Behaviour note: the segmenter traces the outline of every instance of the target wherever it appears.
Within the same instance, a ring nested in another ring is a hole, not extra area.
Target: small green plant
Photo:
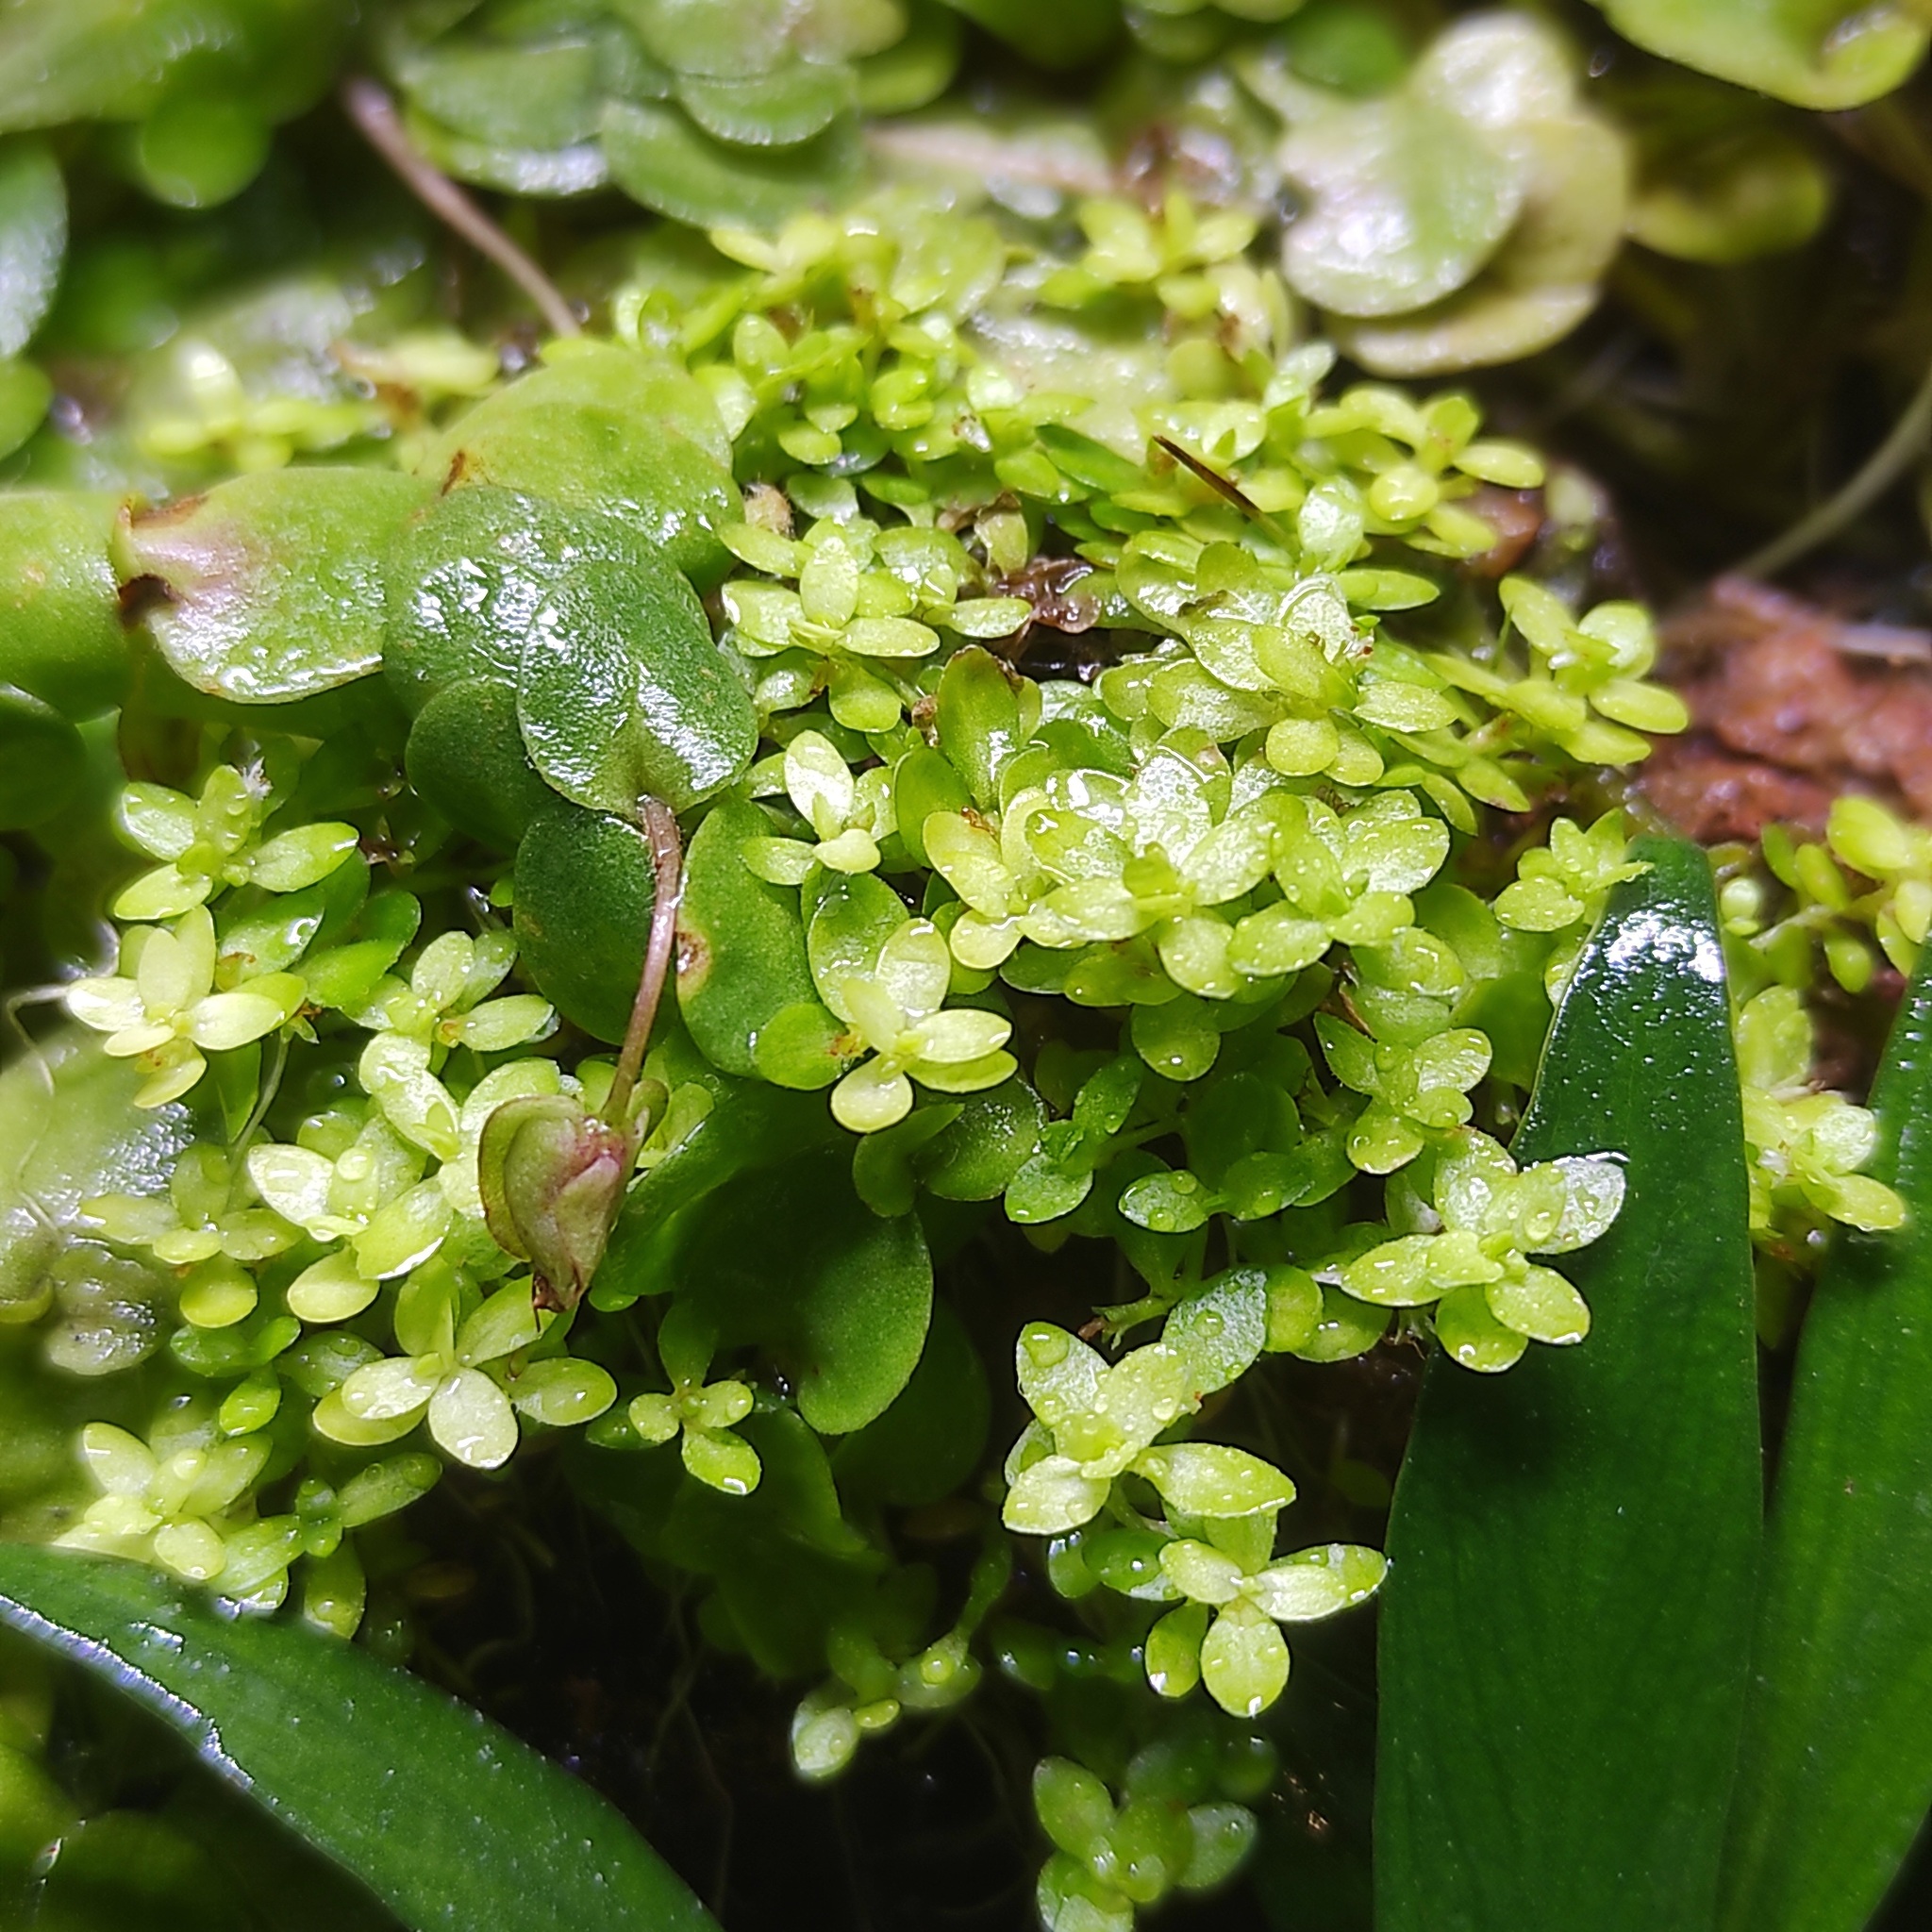
[[[367,1697],[450,1812],[491,1835],[475,1908],[520,1926],[605,1908],[513,1895],[581,1832],[633,1924],[709,1924],[641,1845],[486,1732],[534,1815],[472,1790],[401,1660],[464,1676],[433,1638],[439,1511],[512,1522],[521,1563],[554,1565],[537,1485],[603,1516],[713,1652],[787,1690],[791,1768],[810,1785],[952,1725],[1032,1772],[1034,1907],[1047,1932],[1124,1932],[1164,1899],[1287,1869],[1268,1839],[1297,1695],[1341,1620],[1385,1595],[1378,1879],[1389,1924],[1420,1926],[1479,1866],[1513,1923],[1602,1926],[1658,1872],[1769,1926],[1795,1773],[1755,1769],[1726,1808],[1740,1727],[1792,1757],[1818,1714],[1791,1679],[1746,1695],[1750,1630],[1790,1654],[1809,1600],[1775,1565],[1881,1552],[1816,1500],[1834,1441],[1810,1394],[1759,1600],[1752,1329],[1780,1346],[1811,1292],[1918,1266],[1914,1005],[1874,1107],[1823,1080],[1820,1035],[1917,972],[1932,912],[1932,835],[1872,796],[1714,857],[1660,837],[1635,778],[1691,721],[1648,612],[1591,559],[1615,535],[1587,484],[1493,424],[1457,374],[1550,350],[1595,308],[1625,238],[1711,264],[1801,242],[1830,191],[1801,133],[1718,80],[1837,108],[1884,93],[1924,36],[1890,19],[1690,26],[1631,4],[1604,10],[1639,45],[1720,78],[1602,87],[1541,14],[1295,5],[697,0],[276,12],[175,0],[76,34],[38,3],[0,33],[0,650],[8,989],[27,1026],[0,1094],[0,1616],[141,1682],[413,1924],[461,1862],[439,1836],[413,1874],[340,1801],[382,1746],[321,1706]],[[270,143],[353,36],[347,110],[401,176],[541,305],[546,334],[433,308],[417,242],[313,257],[246,294],[247,225],[303,165]],[[0,1703],[0,1878],[58,1905],[75,1809],[46,1712]],[[543,198],[611,189],[666,220],[604,238],[554,284],[525,248]],[[1018,53],[1065,74],[1119,58],[1086,123],[952,85]],[[213,265],[164,266],[92,211],[136,192],[176,207]],[[1421,1417],[1382,1546],[1388,1475],[1349,1445],[1421,1374]],[[1556,1656],[1574,1626],[1576,1699],[1601,1737],[1588,1820]],[[1905,1749],[1874,1869],[1894,1866],[1932,1785]],[[1666,1777],[1630,1707],[1690,1713]],[[524,197],[513,242],[453,181]],[[1819,1798],[1854,1811],[1871,1737]]]

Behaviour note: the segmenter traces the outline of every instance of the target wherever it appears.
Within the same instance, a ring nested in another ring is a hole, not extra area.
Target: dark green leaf
[[[991,32],[1027,58],[1048,69],[1078,66],[1104,52],[1120,31],[1119,14],[1110,0],[1056,0],[1051,8],[1028,4],[1028,0],[944,0],[954,9]]]
[[[529,761],[519,727],[513,686],[499,680],[478,677],[449,684],[424,707],[410,730],[406,752],[407,775],[414,791],[462,831],[502,851],[513,850],[534,817],[556,799]]]
[[[0,541],[0,680],[22,688],[75,720],[96,715],[120,702],[127,677],[127,644],[117,613],[117,583],[108,549],[119,501],[106,494],[39,491],[8,493]]]
[[[839,1445],[832,1463],[835,1475],[847,1493],[909,1508],[939,1502],[970,1478],[986,1443],[991,1404],[985,1369],[964,1324],[945,1301],[934,1305],[932,1323],[919,1364],[903,1391],[879,1417]]]
[[[655,873],[647,840],[628,822],[556,800],[533,820],[518,846],[514,920],[523,966],[564,1017],[604,1041],[620,1041],[625,1034],[640,978],[655,894]]]
[[[76,727],[42,700],[15,687],[0,684],[0,828],[9,829],[33,824],[51,817],[69,802],[86,768],[86,751]]]
[[[1517,1153],[1527,1159],[1607,1150],[1626,1156],[1629,1193],[1618,1222],[1596,1245],[1562,1260],[1592,1308],[1592,1333],[1574,1349],[1538,1349],[1493,1379],[1432,1361],[1390,1527],[1391,1577],[1382,1610],[1377,1887],[1384,1932],[1488,1932],[1518,1924],[1579,1932],[1701,1932],[1712,1924],[1724,1812],[1738,1747],[1759,1539],[1759,1450],[1740,1095],[1708,864],[1695,846],[1652,840],[1636,847],[1653,870],[1616,891],[1563,1001]]]
[[[613,179],[632,198],[673,218],[701,227],[725,225],[774,227],[804,207],[829,202],[855,180],[860,158],[856,117],[843,116],[808,142],[777,150],[730,146],[711,139],[679,109],[665,104],[613,101],[606,106],[602,126],[604,147]]]
[[[757,746],[758,724],[749,695],[711,639],[702,608],[689,583],[640,544],[630,558],[586,558],[558,582],[534,612],[516,688],[519,721],[529,758],[550,785],[581,805],[630,814],[648,794],[681,811],[730,783],[747,768]]]
[[[1740,1932],[1854,1932],[1867,1924],[1932,1804],[1932,950],[1928,950],[1897,1020],[1873,1094],[1887,1149],[1874,1170],[1904,1194],[1909,1219],[1897,1234],[1840,1237],[1816,1291],[1801,1341],[1790,1417],[1767,1538],[1766,1574],[1720,1923]]]
[[[745,1174],[718,1190],[701,1206],[677,1260],[679,1293],[698,1295],[724,1345],[755,1343],[772,1352],[793,1379],[799,1412],[820,1433],[844,1434],[877,1417],[904,1388],[921,1356],[930,1315],[933,1271],[917,1218],[880,1219],[859,1200],[851,1184],[848,1155],[837,1148],[792,1161],[780,1170]]]
[[[795,892],[761,881],[743,864],[742,846],[748,838],[771,836],[770,821],[751,803],[728,798],[716,806],[691,839],[686,859],[683,894],[678,908],[677,1001],[691,1038],[713,1065],[728,1073],[748,1076],[756,1071],[754,1053],[760,1034],[777,1013],[789,1006],[816,1002]]]
[[[705,587],[721,577],[731,560],[714,532],[741,516],[741,499],[730,475],[730,440],[708,391],[678,364],[608,344],[558,344],[553,360],[481,402],[426,452],[419,467],[448,490],[478,483],[524,492],[571,509],[602,511],[622,521],[672,565]]]
[[[119,560],[126,576],[151,580],[150,630],[173,671],[198,691],[243,703],[276,703],[330,689],[368,675],[381,663],[386,606],[381,561],[408,513],[431,493],[426,483],[389,472],[348,467],[312,467],[238,476],[136,521],[121,537]]]
[[[210,1765],[245,1788],[307,1840],[358,1874],[410,1927],[540,1928],[711,1928],[713,1922],[670,1870],[603,1801],[481,1716],[364,1652],[288,1624],[222,1617],[144,1569],[18,1545],[0,1548],[0,1619],[104,1676],[190,1737]]]

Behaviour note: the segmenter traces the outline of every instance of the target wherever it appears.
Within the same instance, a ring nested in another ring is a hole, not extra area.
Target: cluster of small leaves
[[[1064,1757],[1047,1757],[1035,1769],[1033,1805],[1055,1851],[1041,1874],[1036,1897],[1046,1932],[1131,1932],[1136,1907],[1151,1906],[1172,1892],[1211,1890],[1238,1869],[1253,1845],[1257,1823],[1247,1804],[1264,1792],[1273,1772],[1272,1761],[1156,1746],[1137,1754],[1125,1768],[1119,1801],[1095,1774]]]
[[[411,135],[428,156],[459,178],[526,195],[579,194],[611,183],[646,207],[686,223],[766,222],[854,187],[860,172],[859,114],[918,108],[943,91],[958,66],[959,23],[941,8],[914,10],[905,0],[809,0],[800,7],[753,0],[640,0],[640,4],[581,7],[559,15],[498,5],[452,15],[436,6],[396,8],[377,37],[384,66],[408,101]]]
[[[1823,841],[1808,840],[1774,824],[1761,838],[1762,871],[1741,869],[1724,881],[1721,900],[1728,938],[1747,986],[1774,982],[1801,989],[1810,986],[1818,960],[1843,991],[1857,995],[1869,987],[1881,963],[1909,976],[1932,924],[1932,836],[1868,796],[1846,795],[1834,802]]]
[[[130,925],[121,938],[121,974],[73,981],[62,995],[69,1011],[143,1074],[136,1108],[183,1110],[199,1130],[143,1191],[95,1195],[77,1204],[81,1242],[175,1314],[171,1355],[206,1391],[165,1406],[146,1443],[104,1422],[83,1432],[84,1460],[101,1493],[65,1541],[142,1557],[258,1608],[281,1601],[292,1564],[304,1565],[306,1615],[348,1635],[362,1616],[364,1587],[349,1533],[394,1513],[433,1483],[440,1462],[421,1453],[369,1457],[419,1428],[448,1457],[480,1470],[501,1466],[525,1430],[588,1424],[613,1404],[617,1386],[603,1366],[564,1353],[569,1321],[533,1308],[531,1283],[488,1232],[476,1169],[483,1124],[504,1101],[595,1085],[594,1062],[575,1074],[530,1047],[556,1030],[551,1005],[534,993],[501,991],[517,951],[507,930],[444,931],[403,959],[423,917],[419,899],[400,890],[373,894],[357,830],[342,821],[274,827],[282,803],[261,765],[213,767],[195,800],[147,783],[125,789],[118,818],[127,841],[161,862],[120,893],[117,912],[172,923]],[[293,1117],[276,1096],[307,1087],[309,1063],[341,1070],[328,1103]],[[278,1514],[261,1509],[268,1490],[290,1497]]]
[[[1483,1374],[1587,1335],[1590,1310],[1548,1258],[1596,1240],[1623,1200],[1615,1150],[1520,1169],[1495,1137],[1531,1083],[1552,1005],[1609,891],[1638,872],[1622,818],[1547,815],[1686,724],[1637,606],[1574,608],[1529,575],[1481,592],[1488,491],[1539,487],[1535,455],[1489,436],[1467,395],[1321,390],[1335,351],[1303,337],[1297,295],[1372,369],[1458,367],[1544,342],[1584,312],[1623,221],[1624,157],[1545,27],[1510,16],[1461,22],[1369,100],[1301,73],[1290,40],[1237,58],[1247,87],[1288,124],[1282,163],[1307,199],[1283,245],[1254,208],[1189,198],[891,187],[828,213],[791,211],[857,175],[856,114],[944,86],[959,38],[949,14],[871,0],[774,8],[766,33],[721,3],[393,11],[384,47],[424,147],[468,178],[541,192],[615,181],[649,205],[714,226],[706,248],[643,245],[611,308],[618,342],[562,342],[502,390],[492,354],[407,329],[337,360],[375,395],[257,390],[219,352],[141,418],[150,453],[258,471],[389,432],[396,462],[245,475],[100,541],[108,581],[157,583],[145,633],[165,671],[209,700],[342,702],[273,754],[122,794],[119,830],[151,863],[117,894],[118,969],[67,986],[67,1011],[138,1072],[137,1113],[174,1135],[148,1173],[74,1203],[42,1291],[17,1303],[64,1367],[121,1368],[167,1340],[170,1390],[144,1435],[97,1421],[78,1440],[94,1493],[65,1537],[350,1635],[396,1545],[384,1526],[451,1461],[488,1474],[541,1432],[588,1424],[584,1481],[625,1484],[621,1522],[648,1557],[703,1581],[705,1633],[810,1690],[791,1727],[800,1773],[832,1776],[867,1736],[970,1694],[989,1656],[1036,1690],[1080,1670],[1139,1693],[1163,1743],[1041,1767],[1041,1914],[1054,1932],[1125,1932],[1136,1907],[1227,1876],[1254,1837],[1243,1768],[1172,1740],[1265,1711],[1290,1677],[1284,1628],[1362,1603],[1385,1564],[1356,1543],[1275,1548],[1296,1487],[1271,1460],[1197,1433],[1270,1353],[1323,1363],[1416,1336]],[[1896,1224],[1861,1109],[1809,1089],[1813,1043],[1786,963],[1820,934],[1843,984],[1860,926],[1899,964],[1932,917],[1924,836],[1851,800],[1823,847],[1766,848],[1797,909],[1761,931],[1734,891],[1725,909],[1773,980],[1740,1014],[1755,1220],[1768,1241]],[[962,1602],[894,1550],[887,1510],[964,1505],[985,1428],[984,1370],[933,1291],[920,1202],[1003,1214],[1041,1249],[1110,1241],[1141,1288],[1082,1333],[1027,1323],[1015,1359],[1032,1421],[1006,1460],[999,1513],[1107,1638],[1040,1646],[993,1614],[1014,1558],[993,1523]],[[646,792],[682,814],[689,841],[675,1011],[555,1243],[494,1211],[515,1178],[494,1121],[555,1153],[606,1106],[614,1073],[582,1037],[621,1038],[642,932],[608,942],[657,903],[636,809]],[[441,884],[406,890],[382,810],[303,805],[378,671],[407,714],[407,751],[369,795],[432,817]],[[1192,59],[1287,7],[1134,7],[1142,44]],[[227,554],[301,558],[296,574],[209,572]],[[1530,828],[1505,880],[1498,812]],[[468,415],[437,425],[422,408],[478,393]],[[761,1241],[768,1190],[795,1218]],[[1408,237],[1359,259],[1362,231]]]

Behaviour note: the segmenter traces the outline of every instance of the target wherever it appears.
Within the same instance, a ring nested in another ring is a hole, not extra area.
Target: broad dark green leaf
[[[152,580],[148,627],[172,670],[195,690],[242,703],[277,703],[319,692],[366,675],[381,663],[386,605],[382,560],[408,514],[432,493],[425,482],[382,470],[317,466],[238,476],[136,521],[120,537],[118,560],[127,577]]]
[[[655,874],[648,841],[635,824],[555,799],[531,823],[517,850],[515,924],[523,964],[540,989],[567,1019],[602,1040],[622,1041],[636,995],[655,898]]]
[[[536,613],[555,586],[588,558],[626,561],[650,549],[630,526],[610,516],[475,483],[448,491],[409,518],[385,558],[388,603],[383,653],[384,671],[406,708],[414,713],[449,682],[475,676],[491,676],[514,683]]]
[[[512,851],[535,816],[557,799],[529,761],[519,728],[513,687],[493,678],[458,680],[438,692],[417,716],[407,743],[406,765],[410,786],[458,829],[502,851]]]
[[[1626,1157],[1629,1192],[1618,1222],[1596,1245],[1562,1260],[1592,1308],[1592,1333],[1574,1349],[1539,1348],[1494,1379],[1432,1361],[1391,1517],[1380,1652],[1381,1727],[1376,1824],[1378,1923],[1385,1932],[1495,1932],[1517,1925],[1576,1932],[1707,1932],[1715,1907],[1719,1856],[1740,1724],[1760,1532],[1758,1427],[1740,1095],[1708,864],[1695,846],[1650,839],[1636,848],[1653,870],[1616,891],[1562,1003],[1517,1153],[1526,1159],[1609,1149]]]
[[[932,1303],[932,1264],[917,1217],[880,1218],[863,1204],[851,1187],[849,1153],[837,1147],[727,1181],[693,1210],[673,1270],[678,1293],[694,1296],[724,1345],[755,1344],[772,1353],[793,1381],[799,1412],[821,1434],[847,1434],[878,1417],[905,1387],[924,1350]]]
[[[59,811],[73,796],[86,767],[86,751],[76,727],[42,700],[15,687],[0,683],[0,828],[11,829],[40,823]]]
[[[111,495],[34,490],[6,494],[0,515],[0,680],[21,687],[75,720],[94,716],[120,702],[127,678],[127,643],[117,614],[117,584],[108,547],[119,503]]]
[[[419,468],[447,490],[478,483],[525,492],[573,509],[602,511],[625,523],[676,568],[706,588],[724,575],[731,560],[714,533],[741,516],[741,500],[730,473],[730,440],[708,391],[676,362],[608,344],[569,343],[552,349],[555,359],[483,400],[426,450]]]
[[[746,839],[771,836],[771,824],[756,805],[728,798],[713,808],[690,842],[678,915],[677,1001],[691,1038],[713,1065],[728,1073],[747,1076],[755,1072],[754,1050],[760,1032],[783,1008],[816,1000],[795,893],[759,879],[743,862],[742,850]]]
[[[1932,951],[1928,951],[1898,1017],[1873,1096],[1886,1137],[1876,1172],[1904,1193],[1910,1219],[1900,1233],[1841,1238],[1819,1283],[1801,1341],[1790,1424],[1767,1536],[1766,1573],[1720,1924],[1740,1932],[1855,1932],[1868,1922],[1932,1804]]]
[[[410,1927],[492,1932],[703,1932],[714,1923],[667,1866],[604,1801],[483,1717],[368,1654],[288,1624],[222,1617],[147,1570],[17,1544],[0,1548],[0,1619],[108,1679],[190,1737],[208,1764],[251,1792],[306,1840],[360,1876]]]
[[[526,750],[549,785],[583,806],[634,814],[641,798],[654,795],[680,812],[732,782],[749,766],[758,741],[758,724],[749,694],[711,639],[702,608],[689,583],[641,546],[627,559],[587,558],[558,583],[535,611],[517,682],[518,717]]]

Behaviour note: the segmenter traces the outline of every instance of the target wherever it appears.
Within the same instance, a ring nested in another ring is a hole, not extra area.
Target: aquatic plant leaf
[[[714,1922],[653,1850],[597,1795],[481,1715],[362,1650],[293,1624],[222,1616],[174,1583],[134,1565],[20,1545],[0,1548],[0,1620],[114,1685],[189,1739],[208,1765],[368,1885],[411,1928],[512,1925],[538,1932],[593,1924],[643,1932],[715,1932]]]
[[[1885,1149],[1872,1171],[1905,1195],[1908,1217],[1902,1231],[1874,1237],[1841,1233],[1813,1296],[1799,1348],[1790,1416],[1767,1532],[1766,1570],[1719,1925],[1740,1932],[1853,1932],[1869,1923],[1932,1804],[1932,1663],[1924,1638],[1932,1608],[1932,952],[1927,952],[1899,1013],[1873,1094]]]
[[[1708,862],[1694,845],[1645,839],[1632,849],[1652,870],[1617,889],[1566,992],[1515,1155],[1523,1160],[1613,1149],[1626,1158],[1627,1200],[1604,1239],[1565,1260],[1594,1316],[1591,1335],[1571,1350],[1536,1350],[1496,1377],[1433,1362],[1395,1497],[1381,1637],[1377,1885],[1386,1932],[1482,1932],[1504,1924],[1560,1924],[1576,1932],[1689,1932],[1710,1925],[1742,1707],[1760,1531],[1756,1369],[1740,1093]]]

